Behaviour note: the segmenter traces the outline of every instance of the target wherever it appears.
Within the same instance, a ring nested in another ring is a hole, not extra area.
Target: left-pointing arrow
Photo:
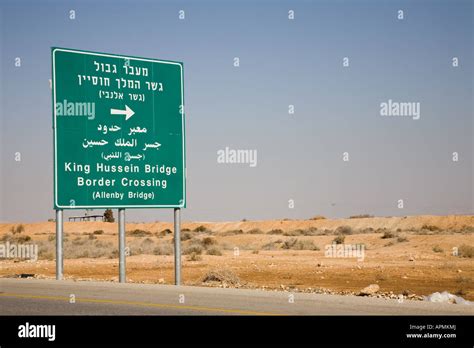
[[[127,120],[135,114],[135,112],[130,108],[126,105],[125,106],[125,110],[117,109],[113,109],[113,108],[109,111],[111,111],[111,115],[125,115],[125,120]]]

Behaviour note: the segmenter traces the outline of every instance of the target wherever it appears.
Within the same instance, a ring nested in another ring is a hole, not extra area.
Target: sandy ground
[[[379,284],[381,292],[387,292],[423,295],[446,290],[474,301],[474,262],[472,258],[455,256],[452,251],[464,244],[474,246],[474,216],[416,216],[409,217],[371,218],[328,220],[305,220],[226,222],[184,222],[182,228],[193,230],[202,225],[212,232],[188,232],[194,240],[212,237],[216,243],[215,247],[222,252],[221,256],[207,255],[205,249],[195,262],[183,255],[183,282],[188,285],[201,285],[203,277],[211,269],[230,269],[240,278],[242,286],[275,289],[293,289],[324,288],[339,292],[356,292],[370,284]],[[127,277],[129,282],[156,283],[174,283],[173,255],[134,254],[132,246],[132,255],[127,257]],[[118,262],[116,257],[84,258],[69,258],[67,254],[64,265],[66,278],[118,281]],[[102,230],[103,234],[95,235],[97,241],[117,245],[117,224],[98,222],[67,222],[64,227],[68,240],[85,239],[95,231]],[[6,259],[0,261],[0,276],[12,276],[24,273],[30,273],[45,277],[54,277],[55,267],[54,259],[47,260],[41,258],[36,262]],[[351,226],[353,233],[345,237],[345,244],[365,244],[364,260],[351,257],[333,258],[325,256],[325,246],[330,245],[335,237],[334,230],[340,226]],[[127,245],[141,245],[147,237],[153,246],[162,243],[171,244],[172,233],[163,235],[161,231],[172,228],[171,223],[158,222],[154,223],[127,223],[127,231],[138,229],[150,232],[149,236],[127,236]],[[33,239],[28,243],[45,242],[54,235],[55,222],[40,222],[31,224],[23,224],[25,231],[20,233]],[[293,238],[303,241],[311,241],[321,250],[286,250],[281,248],[282,243]],[[315,227],[323,235],[307,236],[289,236],[267,233],[276,228],[286,232]],[[10,229],[18,224],[0,224],[0,237],[8,234]],[[383,238],[382,227],[395,232],[395,238]],[[275,250],[264,250],[263,246],[275,241]],[[261,229],[261,234],[246,233],[254,229]],[[424,226],[435,226],[434,230],[421,229]],[[240,234],[227,233],[233,230],[243,230]],[[188,240],[183,242],[183,249],[190,244]],[[370,227],[375,231],[362,231]],[[397,241],[399,236],[406,241]]]

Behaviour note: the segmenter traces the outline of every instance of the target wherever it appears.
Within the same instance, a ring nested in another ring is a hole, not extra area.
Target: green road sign
[[[185,207],[185,131],[183,89],[183,70],[182,63],[59,48],[52,48],[53,129],[54,133],[54,205],[56,209],[95,208],[158,208]]]

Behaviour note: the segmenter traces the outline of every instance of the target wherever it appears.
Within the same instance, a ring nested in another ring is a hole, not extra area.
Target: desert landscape
[[[424,296],[437,292],[447,291],[468,300],[474,300],[474,216],[458,215],[442,216],[372,217],[366,214],[343,219],[329,219],[319,216],[306,220],[288,220],[220,222],[183,222],[181,232],[183,260],[182,276],[184,285],[231,287],[356,295],[369,285],[373,285],[372,296],[421,300]],[[118,281],[118,223],[98,222],[64,222],[64,273],[66,279],[85,280]],[[127,281],[133,283],[151,283],[172,284],[174,280],[172,223],[156,222],[152,223],[126,223],[127,260]],[[38,260],[0,259],[0,277],[22,277],[55,278],[55,222],[0,224],[0,243],[38,244]],[[363,257],[345,254],[328,255],[328,251],[333,245],[352,250],[363,250]]]

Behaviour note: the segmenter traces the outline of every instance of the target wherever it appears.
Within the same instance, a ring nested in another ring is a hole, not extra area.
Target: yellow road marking
[[[133,301],[112,300],[102,299],[97,299],[77,298],[76,296],[76,302],[99,303],[109,304],[130,305],[149,307],[161,308],[184,309],[200,311],[216,312],[236,314],[247,315],[265,315],[272,316],[279,315],[281,314],[252,311],[233,309],[217,308],[197,306],[176,305],[168,304],[153,303]],[[0,293],[0,296],[7,297],[11,297],[31,299],[36,299],[57,300],[69,302],[69,297],[61,296],[27,295],[29,294]]]

